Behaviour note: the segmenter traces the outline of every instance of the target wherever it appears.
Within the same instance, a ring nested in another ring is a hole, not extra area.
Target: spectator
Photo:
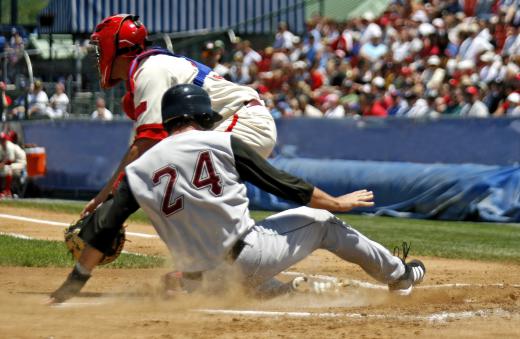
[[[27,163],[26,159],[26,155],[22,148],[9,140],[7,134],[4,132],[0,132],[0,176],[3,180],[3,187],[0,193],[0,198],[12,198],[11,186],[13,181],[13,178],[20,177],[25,168]]]
[[[287,23],[285,22],[280,22],[278,25],[278,30],[275,36],[275,40],[273,44],[273,48],[278,49],[284,49],[291,50],[293,47],[293,43],[295,40],[295,35],[291,32],[288,29]]]
[[[47,111],[47,106],[49,102],[48,97],[46,93],[43,89],[43,85],[41,81],[35,81],[31,92],[28,96],[28,106],[27,119],[34,119],[49,118]]]
[[[326,118],[342,118],[345,116],[345,112],[344,108],[339,102],[339,95],[335,93],[331,93],[326,96],[322,107],[323,107],[324,112],[323,116]]]
[[[103,120],[111,120],[113,119],[113,115],[111,111],[106,108],[106,103],[104,99],[100,97],[96,99],[96,109],[92,112],[91,117],[92,119]]]
[[[8,109],[11,104],[12,104],[12,100],[6,93],[6,84],[2,81],[0,81],[0,93],[2,102],[1,121],[5,121],[9,118],[7,116],[8,114]]]
[[[203,63],[207,65],[213,69],[217,74],[229,80],[230,78],[230,69],[221,63],[222,56],[224,51],[224,43],[219,40],[214,41],[206,43],[203,50],[201,57]]]
[[[55,89],[55,93],[51,97],[49,101],[49,105],[47,108],[47,114],[51,119],[58,118],[62,118],[67,117],[68,113],[67,112],[69,103],[69,99],[65,92],[65,86],[61,82],[56,84]]]
[[[360,51],[360,55],[364,58],[371,62],[376,62],[380,60],[384,56],[385,56],[388,50],[387,46],[382,42],[380,33],[374,33],[371,38],[370,41],[363,45],[362,46]]]
[[[474,86],[471,86],[466,89],[465,95],[465,100],[466,104],[462,107],[461,112],[461,116],[468,117],[474,117],[483,118],[489,116],[489,112],[487,107],[480,99],[480,92],[478,88]]]
[[[502,104],[496,110],[493,115],[496,116],[507,116],[516,117],[520,116],[520,95],[518,92],[514,92],[509,94]]]

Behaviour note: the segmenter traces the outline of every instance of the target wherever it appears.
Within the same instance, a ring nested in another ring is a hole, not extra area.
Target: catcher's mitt
[[[69,251],[74,257],[78,261],[85,246],[86,242],[81,238],[80,233],[84,227],[93,227],[93,223],[94,219],[91,214],[68,226],[64,231],[64,237],[66,245]],[[121,253],[123,249],[126,238],[125,235],[125,228],[121,227],[114,239],[109,250],[104,251],[104,255],[99,265],[107,264],[115,260]]]

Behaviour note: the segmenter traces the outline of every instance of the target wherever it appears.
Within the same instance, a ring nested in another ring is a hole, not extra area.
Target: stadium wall
[[[278,132],[278,142],[277,153],[286,157],[298,157],[320,159],[364,160],[424,163],[444,163],[451,164],[470,163],[492,165],[511,165],[520,163],[520,119],[507,118],[473,119],[451,119],[447,118],[434,120],[402,119],[307,119],[279,120],[277,124]]]
[[[301,119],[278,120],[279,144],[275,151],[276,158],[271,160],[275,166],[300,176],[334,194],[338,194],[361,188],[369,188],[375,191],[377,208],[366,211],[393,215],[456,220],[520,221],[520,166],[520,119],[450,119],[428,120],[390,119],[334,119]],[[98,192],[116,168],[131,140],[132,123],[128,121],[114,121],[62,120],[58,121],[29,121],[21,123],[25,143],[34,144],[45,147],[47,156],[47,173],[45,177],[34,179],[35,184],[44,191],[75,192],[79,198],[81,192]],[[255,208],[278,210],[291,205],[250,186],[250,198]]]

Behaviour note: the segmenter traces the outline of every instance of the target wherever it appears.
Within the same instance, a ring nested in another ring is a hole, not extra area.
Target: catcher
[[[414,286],[423,280],[426,270],[419,260],[405,261],[407,253],[401,258],[393,255],[381,245],[369,239],[327,211],[345,212],[357,207],[373,206],[373,195],[371,191],[362,190],[336,197],[331,196],[301,179],[274,168],[249,146],[234,135],[210,130],[221,118],[212,108],[209,96],[200,87],[188,84],[175,86],[167,90],[162,100],[162,122],[170,136],[157,144],[126,168],[126,173],[113,198],[92,213],[88,222],[91,226],[85,241],[102,252],[113,251],[116,246],[107,240],[119,234],[127,217],[141,207],[149,217],[161,239],[165,242],[172,255],[180,288],[195,290],[200,282],[209,277],[222,279],[223,267],[236,273],[244,285],[250,287],[259,286],[287,268],[297,263],[319,248],[328,250],[345,260],[359,265],[376,280],[388,284],[390,290],[403,294],[409,294]],[[249,181],[266,191],[308,207],[302,207],[285,211],[256,222],[250,217],[246,187],[242,181]],[[51,294],[52,302],[62,302],[78,293],[90,277],[90,272],[83,272],[81,266],[77,265],[60,288]]]
[[[246,86],[241,86],[226,80],[206,66],[198,62],[159,48],[149,47],[147,29],[137,16],[126,14],[118,14],[104,19],[97,26],[89,41],[96,49],[101,88],[111,88],[121,81],[125,81],[127,90],[122,102],[125,113],[134,121],[135,138],[113,175],[102,190],[86,205],[81,214],[83,218],[100,206],[108,197],[120,178],[126,165],[138,158],[156,143],[167,136],[162,124],[160,103],[162,96],[167,89],[177,84],[193,84],[205,89],[209,94],[213,110],[218,112],[222,119],[214,126],[214,130],[229,132],[238,137],[265,158],[271,153],[276,141],[276,128],[273,118],[255,90]],[[84,271],[88,272],[103,259],[104,255],[88,244],[82,251],[82,262]]]

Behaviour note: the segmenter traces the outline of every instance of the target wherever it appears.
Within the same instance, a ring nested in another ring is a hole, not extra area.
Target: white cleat
[[[389,290],[394,293],[400,295],[405,296],[410,295],[414,286],[422,282],[424,278],[426,271],[424,264],[419,260],[413,260],[408,263],[405,263],[405,272],[401,278],[394,282],[388,284]]]

